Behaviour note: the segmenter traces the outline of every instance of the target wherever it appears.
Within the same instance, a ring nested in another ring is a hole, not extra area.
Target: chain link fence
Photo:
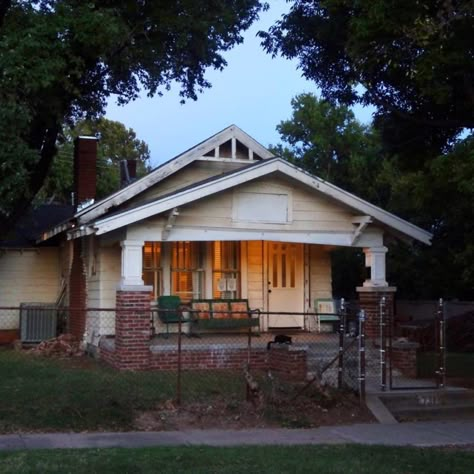
[[[247,327],[238,326],[216,331],[200,323],[199,314],[187,315],[168,327],[159,320],[156,308],[143,316],[142,326],[136,328],[132,319],[130,330],[145,337],[129,340],[116,328],[116,308],[78,310],[47,305],[29,304],[18,308],[0,308],[0,334],[9,334],[10,342],[21,339],[24,351],[0,351],[0,369],[12,358],[17,363],[31,364],[28,351],[38,356],[44,370],[55,370],[53,392],[72,377],[53,403],[59,406],[65,403],[73,404],[88,393],[88,406],[96,404],[106,413],[125,406],[132,412],[160,407],[194,407],[198,410],[220,410],[240,418],[242,405],[252,407],[245,413],[262,413],[292,407],[303,417],[311,407],[318,406],[339,391],[360,392],[363,384],[361,377],[360,338],[350,322],[355,318],[344,307],[328,321],[318,320],[322,314],[300,314],[304,321],[304,328],[262,330],[269,315],[277,325],[284,314],[270,313],[251,314],[258,322]],[[144,362],[139,370],[125,370],[130,360]],[[82,321],[81,331],[83,338],[78,340],[70,336],[78,327],[78,320]],[[76,393],[72,393],[76,379],[84,378]],[[223,317],[242,316],[240,311],[222,315]],[[71,372],[70,367],[81,369]]]

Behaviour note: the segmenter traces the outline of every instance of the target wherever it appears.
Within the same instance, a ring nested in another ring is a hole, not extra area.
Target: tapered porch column
[[[125,240],[121,242],[122,251],[121,268],[121,286],[143,286],[144,282],[142,278],[142,274],[143,270],[142,265],[143,258],[142,256],[144,241],[134,240]]]
[[[363,284],[363,286],[356,288],[359,295],[359,300],[360,308],[365,310],[365,332],[367,338],[376,339],[380,336],[380,327],[379,306],[381,298],[385,297],[385,316],[387,324],[393,319],[394,309],[394,299],[396,288],[389,286],[386,280],[386,258],[387,248],[383,246],[378,247],[373,247],[364,249],[366,267],[370,268],[370,276]]]
[[[388,249],[383,246],[378,247],[372,247],[363,249],[365,256],[365,266],[370,268],[370,278],[366,280],[363,284],[364,287],[387,287],[388,285],[386,278],[386,254]]]

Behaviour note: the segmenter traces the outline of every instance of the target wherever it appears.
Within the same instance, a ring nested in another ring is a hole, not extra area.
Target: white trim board
[[[223,176],[212,179],[164,197],[130,210],[126,210],[119,214],[102,219],[93,224],[98,235],[106,233],[118,228],[126,226],[199,199],[231,188],[267,175],[277,172],[296,180],[309,187],[358,212],[371,217],[376,221],[404,235],[427,244],[431,243],[432,234],[368,202],[302,170],[280,158],[275,158],[267,161],[257,162],[253,165]]]

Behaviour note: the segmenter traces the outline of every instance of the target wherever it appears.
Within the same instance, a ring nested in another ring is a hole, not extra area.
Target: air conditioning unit
[[[22,303],[20,306],[20,327],[21,341],[29,343],[38,342],[55,337],[57,329],[57,309],[54,305],[54,303],[44,304],[46,303]]]

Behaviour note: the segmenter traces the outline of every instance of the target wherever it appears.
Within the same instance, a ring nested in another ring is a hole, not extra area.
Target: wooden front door
[[[304,328],[304,315],[285,315],[280,313],[290,312],[304,313],[304,268],[303,245],[294,243],[268,242],[268,262],[267,266],[268,286],[268,304],[269,312],[281,314],[269,315],[268,324],[270,328]]]

